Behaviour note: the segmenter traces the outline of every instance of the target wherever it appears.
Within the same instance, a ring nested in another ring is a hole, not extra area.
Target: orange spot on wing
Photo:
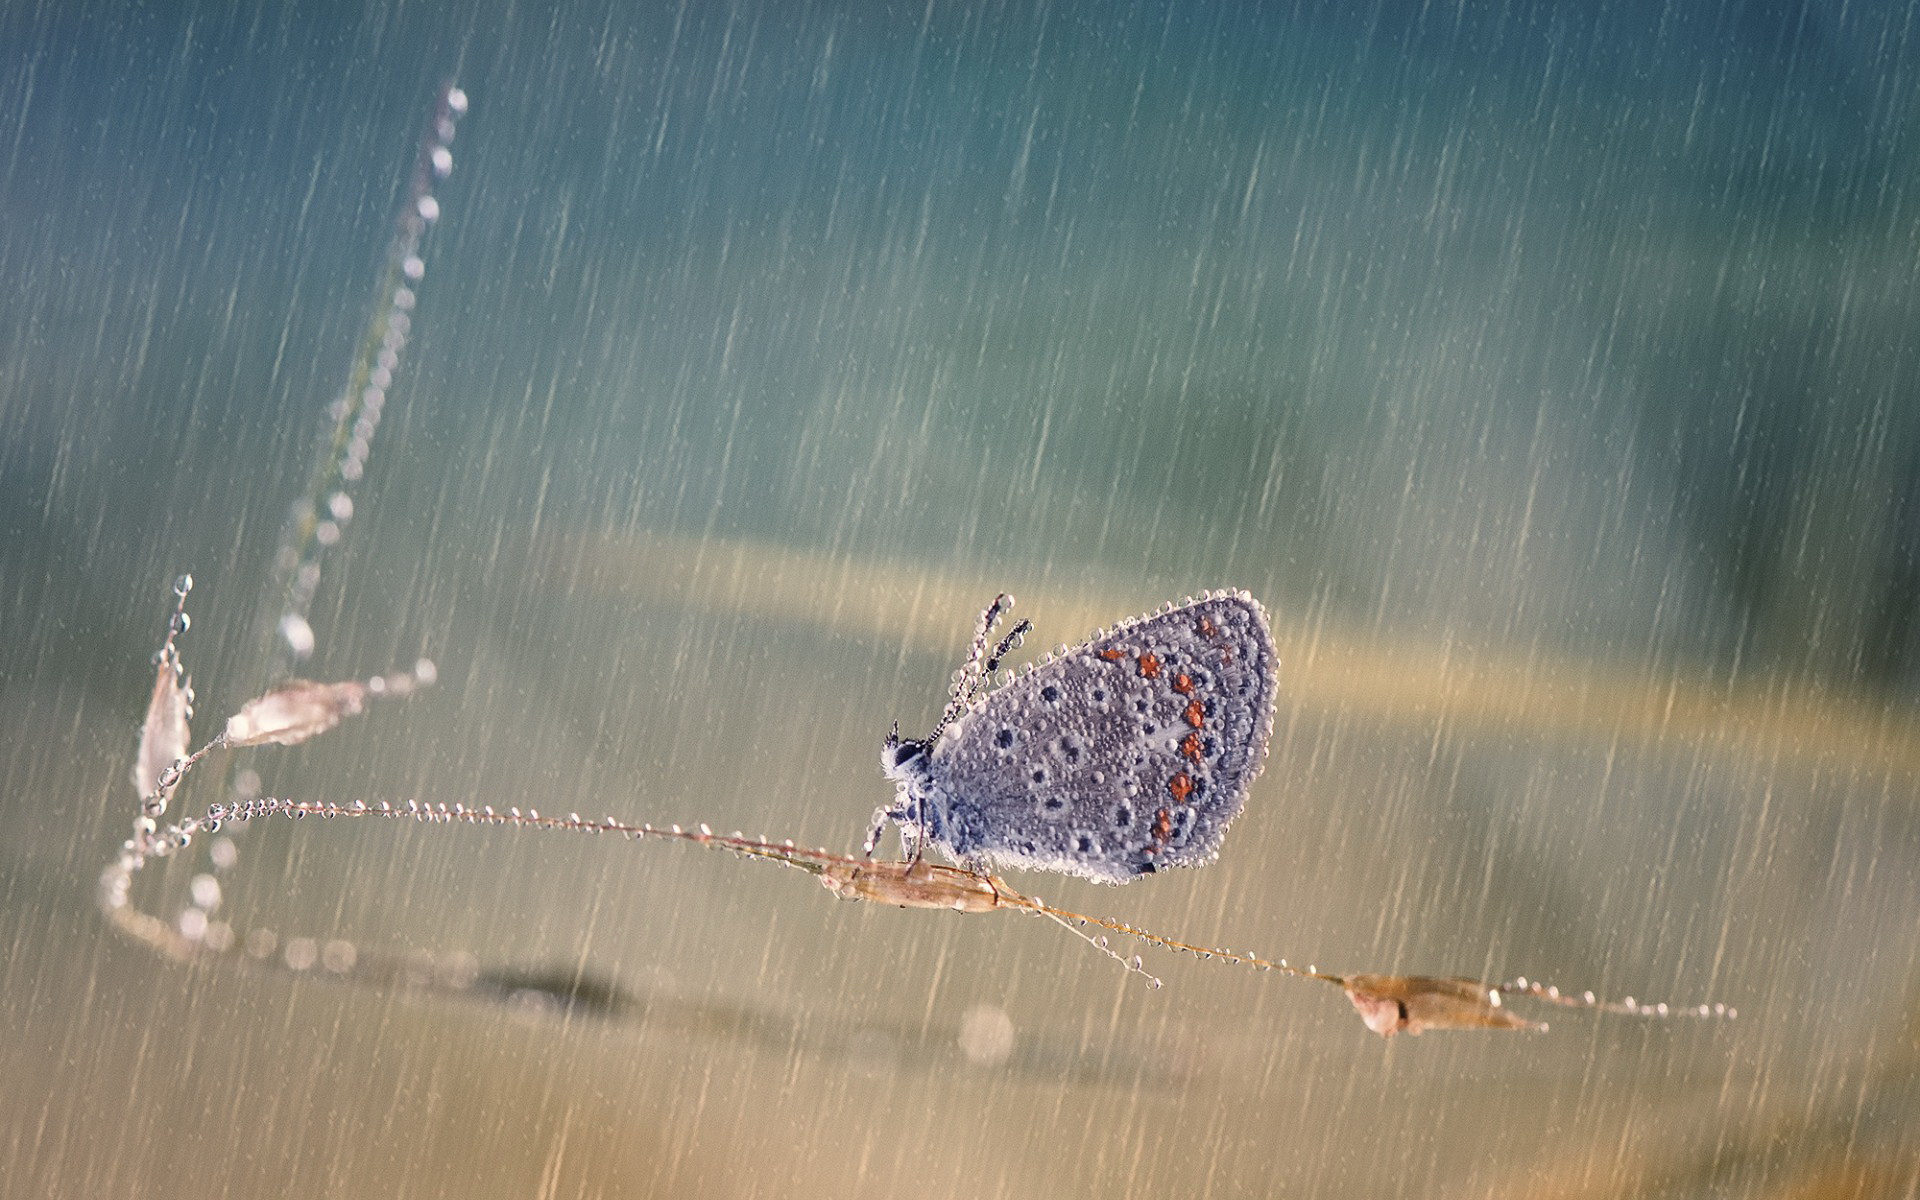
[[[1182,772],[1172,777],[1168,784],[1169,790],[1178,804],[1185,804],[1195,790],[1195,783],[1186,773]]]
[[[1123,651],[1117,648],[1109,648],[1099,652],[1098,656],[1103,659],[1110,662],[1117,662],[1125,656]]]
[[[1191,726],[1196,729],[1202,728],[1204,724],[1204,706],[1200,700],[1196,699],[1189,703],[1184,712],[1184,717]]]
[[[1203,744],[1197,733],[1189,733],[1181,740],[1180,749],[1183,755],[1196,762],[1200,761],[1203,756]]]
[[[1154,822],[1151,828],[1151,834],[1155,843],[1160,844],[1167,843],[1171,839],[1173,832],[1172,814],[1168,808],[1162,808],[1156,811]]]
[[[1219,627],[1210,616],[1202,615],[1199,619],[1199,631],[1205,637],[1211,639],[1219,634]]]
[[[1184,673],[1177,673],[1171,686],[1175,692],[1187,695],[1192,695],[1195,686],[1190,676]]]
[[[1139,666],[1139,672],[1142,677],[1150,679],[1157,678],[1160,673],[1160,663],[1156,656],[1151,653],[1146,653],[1139,656],[1138,660]]]

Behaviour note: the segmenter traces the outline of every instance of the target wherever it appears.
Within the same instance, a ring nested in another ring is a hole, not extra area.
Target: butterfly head
[[[923,773],[925,769],[928,744],[926,740],[900,738],[897,721],[892,727],[883,744],[881,763],[883,772],[888,778],[898,782],[905,782]]]

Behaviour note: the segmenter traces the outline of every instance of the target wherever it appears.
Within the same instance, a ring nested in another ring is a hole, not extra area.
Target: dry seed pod
[[[1520,1018],[1503,1006],[1500,991],[1481,981],[1459,977],[1445,978],[1362,974],[1344,977],[1343,988],[1368,1028],[1387,1039],[1402,1031],[1415,1036],[1430,1029],[1511,1029],[1545,1033],[1547,1026]]]
[[[823,885],[838,898],[864,900],[906,908],[944,909],[961,912],[986,912],[1001,906],[1004,896],[991,877],[920,861],[906,862],[863,860],[824,863],[818,875]]]
[[[157,675],[139,740],[132,780],[140,797],[152,796],[158,789],[163,772],[188,754],[190,734],[191,691],[172,656],[164,656],[157,669]]]
[[[272,744],[292,746],[335,727],[343,718],[359,714],[365,706],[368,688],[357,680],[331,684],[294,680],[247,703],[227,723],[224,736],[227,746],[237,748]]]

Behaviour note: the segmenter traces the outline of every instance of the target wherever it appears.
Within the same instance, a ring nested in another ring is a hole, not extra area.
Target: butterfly
[[[877,809],[866,847],[870,855],[889,821],[897,825],[916,859],[929,844],[972,871],[1009,867],[1064,872],[1115,885],[1172,867],[1204,865],[1212,860],[1267,756],[1277,686],[1278,657],[1263,607],[1244,592],[1213,592],[1125,622],[1036,664],[995,690],[987,685],[1000,662],[1032,626],[1023,620],[994,645],[993,633],[1013,601],[1002,594],[983,613],[939,724],[924,738],[902,739],[896,724],[883,745],[882,770],[897,786],[894,804]]]

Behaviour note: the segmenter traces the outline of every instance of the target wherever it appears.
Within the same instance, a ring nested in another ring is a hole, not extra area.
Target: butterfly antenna
[[[987,665],[988,649],[995,629],[1001,620],[1014,606],[1014,598],[1006,593],[1002,593],[981,613],[968,654],[954,681],[951,697],[956,704],[964,706],[981,687],[983,681],[992,668]]]
[[[1025,635],[1031,631],[1033,627],[1030,620],[1021,619],[998,644],[991,655],[986,659],[982,674],[982,688],[987,680],[998,669],[1006,655],[1021,645]]]
[[[924,740],[929,749],[953,720],[957,719],[984,689],[988,678],[1004,655],[1031,626],[1024,620],[988,654],[995,626],[1014,605],[1014,597],[1002,592],[981,614],[967,657],[954,674],[947,705],[938,723]]]

